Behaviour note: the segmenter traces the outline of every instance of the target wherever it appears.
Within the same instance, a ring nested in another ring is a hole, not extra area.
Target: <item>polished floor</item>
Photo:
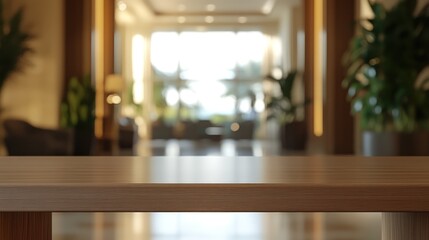
[[[202,239],[215,240],[317,240],[381,240],[381,214],[377,213],[55,213],[53,217],[53,240],[60,240],[198,240]],[[262,156],[285,155],[305,155],[305,152],[284,152],[275,142],[263,141],[239,141],[225,140],[220,142],[206,141],[199,142],[170,140],[166,141],[158,140],[150,142],[141,142],[132,150],[121,150],[115,154],[120,155],[159,156]]]

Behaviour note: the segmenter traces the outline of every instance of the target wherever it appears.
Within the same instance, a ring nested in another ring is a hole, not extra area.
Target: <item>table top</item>
[[[84,211],[127,212],[131,211],[154,212],[230,211],[247,212],[344,212],[429,211],[429,157],[379,157],[325,156],[310,156],[308,157],[6,157],[0,158],[0,211],[48,211],[55,212]]]

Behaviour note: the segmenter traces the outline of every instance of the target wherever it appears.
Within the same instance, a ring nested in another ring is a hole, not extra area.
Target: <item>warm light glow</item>
[[[374,16],[374,14],[368,2],[368,0],[360,0],[360,18],[373,18]]]
[[[186,18],[183,16],[179,16],[177,20],[178,23],[182,24],[186,22]]]
[[[132,213],[133,215],[132,221],[133,229],[133,233],[138,236],[141,237],[142,237],[144,226],[144,213]]]
[[[279,67],[274,68],[271,72],[271,77],[272,75],[275,79],[279,79],[283,77],[283,72],[281,68]]]
[[[236,132],[240,129],[240,125],[238,123],[234,122],[235,123],[232,123],[230,128],[232,132]]]
[[[275,0],[267,0],[267,2],[263,5],[262,10],[261,8],[262,13],[266,14],[270,14],[271,13],[275,3]]]
[[[133,89],[133,99],[135,103],[142,103],[144,99],[144,87],[143,83],[144,71],[144,39],[141,35],[137,34],[132,39],[132,72],[134,84]]]
[[[122,100],[120,96],[117,94],[110,94],[109,96],[108,94],[107,100],[106,98],[107,103],[112,105],[116,105],[120,104]]]
[[[209,4],[206,6],[206,10],[210,12],[211,12],[215,11],[216,7],[214,4]]]
[[[96,117],[95,126],[95,135],[98,139],[103,137],[103,128],[104,106],[104,49],[104,11],[104,0],[96,0],[95,3],[95,52],[95,70],[96,92],[96,108],[95,113]]]
[[[323,64],[322,66],[323,58],[322,46],[323,40],[323,7],[324,5],[323,0],[314,1],[314,74],[313,78],[314,84],[314,130],[314,135],[319,137],[323,135]]]
[[[118,5],[117,3],[118,7],[118,9],[121,11],[125,11],[127,8],[127,4],[123,1],[118,1]]]
[[[214,21],[214,17],[212,16],[206,16],[205,18],[205,22],[208,23],[213,23]]]
[[[247,18],[245,17],[239,17],[238,20],[239,23],[243,23],[242,24],[247,22]]]

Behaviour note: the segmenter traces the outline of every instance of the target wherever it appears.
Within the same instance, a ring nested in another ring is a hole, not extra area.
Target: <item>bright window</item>
[[[143,79],[144,75],[144,37],[138,34],[132,38],[132,72],[134,84],[133,87],[133,99],[135,103],[142,103],[144,99]]]
[[[258,31],[219,31],[205,32],[185,31],[183,32],[156,32],[152,34],[151,49],[151,61],[154,72],[154,81],[163,86],[163,91],[154,91],[154,94],[162,94],[167,104],[163,117],[168,121],[185,120],[192,120],[220,118],[229,121],[242,116],[255,120],[255,113],[261,112],[263,100],[262,79],[262,65],[267,44],[265,35]]]

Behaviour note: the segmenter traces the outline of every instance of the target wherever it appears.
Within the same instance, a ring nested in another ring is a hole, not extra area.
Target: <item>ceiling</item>
[[[126,3],[128,7],[127,11],[121,12],[117,15],[126,22],[126,18],[141,18],[150,19],[151,22],[166,23],[176,23],[181,21],[188,23],[207,23],[207,16],[213,17],[215,23],[255,23],[270,22],[283,12],[277,10],[284,5],[296,5],[303,0],[116,0],[120,3]],[[142,17],[143,15],[152,17],[148,18]]]
[[[160,15],[176,15],[180,14],[187,15],[205,14],[220,15],[245,14],[263,14],[262,10],[265,9],[266,13],[270,13],[273,6],[274,6],[275,0],[145,0],[148,5],[154,10],[154,12]]]

